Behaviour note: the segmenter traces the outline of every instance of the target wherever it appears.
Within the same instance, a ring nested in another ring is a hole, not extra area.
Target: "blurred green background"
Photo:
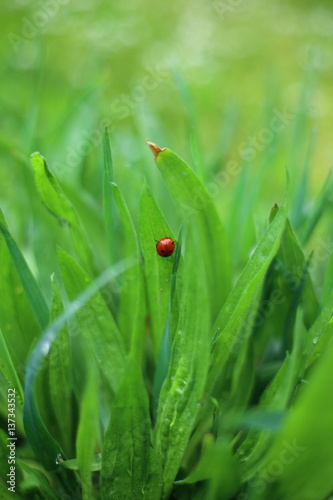
[[[102,134],[105,124],[109,127],[114,158],[115,180],[127,194],[127,201],[134,217],[144,177],[153,190],[172,226],[177,228],[179,221],[156,171],[145,138],[173,150],[191,164],[208,183],[225,170],[228,178],[215,198],[222,212],[232,210],[235,203],[230,197],[231,187],[239,177],[228,170],[231,162],[251,164],[249,180],[260,167],[260,159],[270,157],[270,162],[264,172],[257,201],[253,206],[253,216],[264,219],[273,203],[281,198],[286,166],[291,173],[294,185],[300,182],[305,162],[310,158],[310,198],[318,194],[329,170],[331,159],[331,127],[332,49],[333,19],[331,2],[241,0],[181,2],[173,0],[166,2],[104,2],[96,0],[50,0],[44,1],[2,0],[1,83],[1,127],[0,188],[1,206],[18,242],[25,251],[29,263],[37,272],[37,264],[43,281],[43,264],[47,270],[44,286],[49,287],[49,260],[56,256],[51,231],[58,232],[58,222],[50,218],[41,204],[34,188],[32,170],[28,160],[33,151],[40,151],[78,209],[88,231],[95,235],[97,246],[102,234],[94,216],[100,216],[102,228],[101,185]],[[271,120],[278,116],[277,131],[272,139]]]

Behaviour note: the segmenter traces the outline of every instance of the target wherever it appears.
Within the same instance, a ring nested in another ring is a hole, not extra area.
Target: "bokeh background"
[[[263,158],[269,159],[259,184],[259,193],[253,206],[253,218],[265,220],[272,204],[281,199],[285,181],[285,167],[291,172],[294,186],[300,182],[305,163],[310,167],[309,207],[321,189],[330,168],[332,156],[332,116],[333,18],[331,2],[241,0],[180,2],[175,0],[160,2],[133,0],[129,2],[110,2],[95,0],[3,0],[1,10],[1,125],[0,188],[1,206],[18,242],[24,250],[30,264],[43,281],[43,265],[49,269],[48,259],[56,258],[51,231],[58,232],[58,222],[52,220],[41,205],[35,190],[29,157],[36,149],[45,156],[51,169],[78,208],[88,231],[96,232],[96,246],[102,233],[90,215],[100,214],[102,228],[101,194],[102,133],[106,124],[110,131],[116,181],[127,195],[127,201],[135,218],[141,185],[147,181],[166,214],[171,204],[153,164],[145,138],[170,148],[196,168],[199,175],[208,183],[226,170],[229,176],[216,197],[221,213],[235,209],[235,201],[230,194],[238,176],[231,173],[233,162],[250,164],[248,183],[255,177]],[[169,223],[176,225],[178,216],[169,209]],[[275,116],[279,129],[273,138],[271,121]],[[47,271],[44,286],[49,288]]]

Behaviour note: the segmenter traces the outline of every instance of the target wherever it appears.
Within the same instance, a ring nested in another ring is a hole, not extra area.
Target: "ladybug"
[[[156,247],[157,253],[162,257],[167,257],[171,256],[174,251],[175,247],[175,241],[173,240],[169,237],[165,237],[158,241],[157,240]]]

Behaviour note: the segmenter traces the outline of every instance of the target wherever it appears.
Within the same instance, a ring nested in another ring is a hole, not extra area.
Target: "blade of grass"
[[[308,276],[309,276],[308,272],[311,260],[311,254],[305,263],[300,277],[299,282],[294,291],[291,303],[288,310],[284,326],[282,335],[283,343],[283,350],[285,351],[290,350],[292,343],[292,335],[295,329],[296,316],[299,304],[300,303],[304,288]]]
[[[120,302],[118,316],[118,325],[128,349],[140,365],[142,360],[145,336],[145,328],[144,321],[145,309],[143,279],[143,268],[141,254],[137,234],[129,211],[126,203],[117,185],[112,183],[113,196],[118,208],[124,231],[123,234],[123,249],[122,254],[124,258],[134,257],[136,264],[123,273],[121,281],[121,285]]]
[[[121,261],[105,272],[89,286],[86,285],[80,295],[76,297],[74,302],[68,305],[64,311],[47,329],[43,335],[39,340],[30,357],[26,369],[25,399],[24,412],[24,423],[27,436],[30,444],[41,464],[48,470],[56,469],[59,465],[59,457],[64,457],[63,451],[59,445],[52,437],[46,427],[40,415],[35,398],[35,386],[37,377],[44,367],[51,346],[55,339],[57,334],[77,313],[81,309],[96,295],[96,291],[122,272],[133,263],[128,261]]]
[[[105,128],[103,140],[104,163],[103,178],[103,200],[104,216],[105,232],[110,258],[111,262],[115,262],[115,235],[114,228],[115,230],[114,215],[113,190],[111,185],[113,181],[113,166],[108,129]]]
[[[23,393],[23,389],[20,380],[20,378],[7,347],[7,345],[2,332],[0,328],[0,370],[4,375],[10,387],[15,389],[18,401],[22,404],[24,399]]]
[[[291,355],[287,354],[286,358],[272,381],[262,394],[259,404],[259,410],[270,411],[282,411],[286,410],[298,385],[303,377],[306,365],[306,349],[308,341],[303,323],[303,319],[299,312],[296,318],[293,349]],[[266,455],[272,440],[272,433],[263,431],[259,433],[252,429],[240,449],[240,455],[247,457],[243,469],[243,474],[244,480],[249,480],[259,471],[266,459]]]
[[[71,452],[70,444],[72,443],[72,413],[71,409],[72,381],[72,368],[70,338],[67,325],[66,323],[58,332],[50,348],[49,355],[49,364],[48,368],[49,374],[48,378],[49,382],[49,391],[53,409],[57,422],[57,426],[66,454]],[[52,276],[53,299],[51,309],[51,324],[55,322],[59,316],[64,312],[59,286],[54,276]]]
[[[79,469],[78,461],[75,457],[75,459],[72,459],[61,461],[61,466],[65,468],[70,470],[74,470],[78,471]],[[100,471],[101,469],[102,460],[102,456],[99,452],[99,454],[94,456],[92,461],[90,465],[90,470],[93,471]]]
[[[232,453],[231,446],[223,439],[218,439],[215,441],[213,435],[206,434],[203,444],[201,455],[198,463],[189,475],[184,480],[176,481],[176,484],[191,484],[206,480],[210,480],[205,498],[211,499],[228,500],[236,494],[240,485],[240,472],[239,467]]]
[[[213,198],[208,193],[195,174],[181,159],[168,149],[161,149],[157,145],[147,142],[154,155],[156,164],[160,171],[169,190],[175,201],[184,222],[190,222],[197,234],[198,247],[201,259],[206,263],[207,274],[209,283],[209,291],[212,315],[215,319],[230,290],[231,284],[231,262],[228,245],[224,229],[213,202]]]
[[[209,375],[206,390],[210,393],[223,366],[232,351],[242,327],[242,323],[245,322],[253,300],[261,286],[264,277],[270,264],[277,253],[282,235],[285,227],[290,193],[289,184],[289,180],[287,180],[286,196],[282,205],[266,231],[230,294],[215,323],[213,329],[215,336],[212,346],[212,350]]]
[[[72,204],[68,201],[56,179],[52,174],[48,168],[45,158],[38,153],[31,154],[31,162],[34,169],[36,186],[43,202],[52,215],[58,219],[61,224],[67,223],[70,229],[75,249],[80,260],[84,268],[91,274],[93,274],[93,266],[91,250],[81,223]]]
[[[168,310],[168,304],[170,292],[170,279],[174,257],[164,258],[160,257],[156,251],[156,240],[166,237],[174,238],[172,233],[149,190],[145,188],[142,194],[140,202],[140,215],[139,224],[141,248],[144,260],[144,266],[145,284],[147,299],[147,304],[151,333],[151,338],[154,358],[157,359],[164,327],[167,318]]]
[[[101,488],[102,500],[124,498],[143,499],[149,472],[150,452],[150,435],[151,429],[148,405],[148,397],[144,385],[141,373],[134,361],[129,359],[124,375],[112,405],[111,418],[104,437],[101,474],[102,482]]]
[[[184,77],[179,69],[174,68],[171,72],[185,111],[187,134],[189,139],[191,158],[195,168],[196,172],[200,179],[204,179],[204,174],[202,156],[200,151],[197,133],[197,123],[192,96],[191,95],[189,87]]]
[[[289,220],[287,220],[286,228],[281,241],[281,246],[277,258],[281,260],[289,271],[294,281],[297,281],[302,276],[306,262],[302,248],[293,230]],[[317,316],[319,311],[319,305],[310,274],[307,272],[304,283],[304,287],[301,299],[304,311],[304,317],[307,327],[310,327]],[[294,283],[291,284],[294,289]]]
[[[179,320],[173,344],[168,373],[160,393],[156,425],[153,437],[154,447],[163,472],[163,491],[162,498],[168,498],[182,459],[194,425],[203,393],[208,366],[209,352],[209,297],[207,291],[206,278],[202,260],[197,260],[196,245],[199,241],[187,231],[187,248],[184,266],[184,275],[188,278],[184,281]]]
[[[98,364],[101,368],[112,389],[116,390],[124,371],[126,355],[126,351],[123,339],[120,333],[112,315],[100,292],[96,291],[95,295],[90,298],[76,313],[76,317],[79,327],[79,332],[84,340],[85,347],[93,352]],[[61,249],[59,247],[58,252],[59,264],[61,271],[63,280],[69,299],[73,301],[86,290],[91,283],[90,279],[83,269],[76,263],[74,259]]]
[[[306,219],[304,224],[300,231],[300,238],[302,245],[305,245],[311,236],[327,205],[330,193],[332,189],[332,175],[330,171],[327,178],[319,195],[316,199],[313,207],[310,214]]]
[[[94,498],[92,482],[92,465],[94,458],[96,445],[99,434],[99,412],[98,389],[98,377],[93,363],[89,363],[90,367],[87,384],[82,398],[79,425],[78,428],[76,441],[77,461],[82,487],[82,500],[88,500]]]
[[[316,132],[312,130],[310,138],[308,142],[307,150],[305,158],[303,171],[301,176],[297,185],[298,188],[291,207],[291,214],[290,216],[293,223],[294,227],[299,228],[300,225],[304,216],[303,210],[306,203],[306,197],[308,189],[310,178],[310,174],[311,160],[314,148],[316,137]]]
[[[49,321],[49,311],[48,306],[36,281],[30,269],[27,264],[21,251],[12,237],[8,229],[2,212],[0,212],[0,230],[6,242],[9,251],[11,255],[16,269],[32,309],[41,328],[45,329]]]
[[[326,268],[325,272],[324,281],[322,289],[322,291],[321,301],[324,305],[327,300],[331,291],[332,291],[333,287],[333,252],[331,252]]]
[[[30,466],[21,459],[17,458],[17,465],[24,470],[28,477],[30,477],[33,481],[38,486],[41,491],[43,495],[47,496],[48,499],[53,500],[61,500],[61,496],[57,492],[52,486],[46,476],[39,470]]]
[[[314,500],[320,498],[326,498],[333,489],[333,477],[331,473],[333,464],[333,400],[331,396],[331,380],[333,357],[333,351],[331,347],[320,361],[310,378],[310,383],[304,387],[290,415],[282,429],[276,436],[266,460],[266,465],[260,473],[257,479],[253,481],[253,498],[257,500],[267,498],[274,500],[285,498],[293,498],[293,500]],[[271,463],[277,461],[280,466],[278,475],[267,481],[267,469]],[[287,461],[281,462],[281,457],[287,457]],[[266,487],[258,489],[259,484]]]
[[[168,313],[158,356],[153,386],[154,412],[156,416],[159,394],[163,383],[167,375],[169,366],[171,351],[171,346],[172,342],[171,333],[172,308],[175,291],[177,273],[181,256],[182,234],[183,227],[181,226],[178,236],[174,262],[171,277],[170,295],[169,300]]]
[[[250,249],[256,244],[253,217],[255,205],[260,193],[267,171],[271,168],[279,145],[280,137],[280,132],[274,132],[268,149],[264,151],[254,179],[250,180],[251,170],[251,161],[245,159],[240,167],[241,171],[240,173],[230,209],[229,232],[232,243],[232,254],[235,264],[247,262]]]

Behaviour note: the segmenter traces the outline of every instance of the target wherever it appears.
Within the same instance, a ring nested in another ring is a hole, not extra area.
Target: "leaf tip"
[[[40,152],[36,151],[37,152],[33,152],[30,156],[31,160],[32,159],[35,157],[39,157],[43,159],[44,161],[44,158],[42,154]]]
[[[271,223],[275,217],[279,209],[279,207],[277,203],[274,203],[274,204],[270,212],[269,217],[269,223]]]
[[[148,139],[147,138],[146,142],[149,147],[151,150],[154,156],[155,160],[160,152],[164,151],[167,148],[161,148],[156,144],[152,142],[148,141]]]

